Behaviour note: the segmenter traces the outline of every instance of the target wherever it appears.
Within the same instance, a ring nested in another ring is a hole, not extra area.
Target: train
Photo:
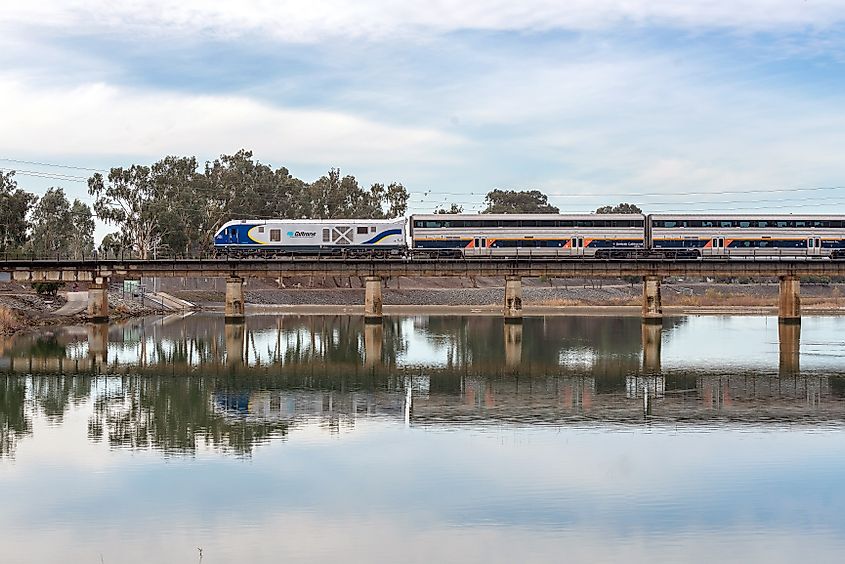
[[[266,256],[304,254],[384,257],[488,257],[531,256],[553,258],[588,257],[602,259],[658,258],[697,259],[712,257],[814,257],[832,259],[845,258],[845,215],[649,214],[583,214],[417,214],[395,219],[301,219],[235,220],[225,223],[215,234],[213,244],[219,254],[241,256]]]

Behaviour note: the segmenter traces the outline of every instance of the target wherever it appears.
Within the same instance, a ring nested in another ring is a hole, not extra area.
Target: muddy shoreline
[[[639,285],[586,283],[552,286],[534,284],[523,287],[524,316],[597,316],[636,317],[641,314],[642,289]],[[663,311],[665,316],[699,315],[777,315],[778,284],[747,284],[665,283],[663,287]],[[364,293],[362,288],[323,288],[285,287],[258,281],[249,281],[245,293],[247,315],[362,315]],[[503,288],[490,284],[479,287],[388,287],[384,289],[384,315],[464,315],[501,316]],[[54,315],[67,301],[66,295],[42,296],[18,286],[2,288],[0,292],[0,334],[11,334],[40,327],[88,323],[85,312],[69,316]],[[802,315],[845,315],[845,284],[802,284]],[[223,312],[224,292],[214,289],[190,289],[168,288],[169,294],[197,305],[195,311]],[[161,314],[161,310],[143,306],[117,293],[110,293],[111,318],[115,320]]]

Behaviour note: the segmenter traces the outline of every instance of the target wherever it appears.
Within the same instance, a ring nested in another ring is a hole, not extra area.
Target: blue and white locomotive
[[[214,236],[214,245],[217,250],[239,254],[300,253],[304,254],[315,253],[366,252],[378,254],[395,253],[406,248],[405,218],[389,220],[363,219],[330,219],[324,220],[302,219],[238,220],[225,223]]]

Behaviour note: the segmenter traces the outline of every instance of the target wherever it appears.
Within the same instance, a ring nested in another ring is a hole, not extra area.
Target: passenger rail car
[[[648,216],[650,241],[654,250],[685,249],[696,250],[704,257],[724,256],[739,257],[815,256],[835,258],[845,258],[845,216],[797,215],[673,215],[656,214]]]
[[[405,218],[390,220],[344,219],[310,220],[306,219],[296,220],[241,220],[226,222],[215,235],[214,246],[219,253],[239,255],[258,254],[263,256],[277,254],[343,254],[392,255],[405,253],[406,245]]]
[[[578,214],[568,215],[546,214],[433,214],[410,216],[410,245],[414,254],[435,254],[450,250],[467,257],[520,255],[569,257],[574,256],[610,256],[611,251],[645,250],[644,229],[644,215],[612,215]]]

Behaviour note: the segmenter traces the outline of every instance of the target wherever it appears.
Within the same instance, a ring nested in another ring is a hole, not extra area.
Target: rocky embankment
[[[84,322],[87,318],[87,307],[80,308],[79,312],[72,315],[60,315],[68,301],[65,293],[61,292],[55,296],[40,295],[25,285],[10,283],[0,284],[0,334],[10,334],[32,327],[52,325],[63,325]],[[133,317],[157,313],[157,310],[141,303],[136,299],[125,296],[120,292],[109,292],[110,311],[114,318]]]

